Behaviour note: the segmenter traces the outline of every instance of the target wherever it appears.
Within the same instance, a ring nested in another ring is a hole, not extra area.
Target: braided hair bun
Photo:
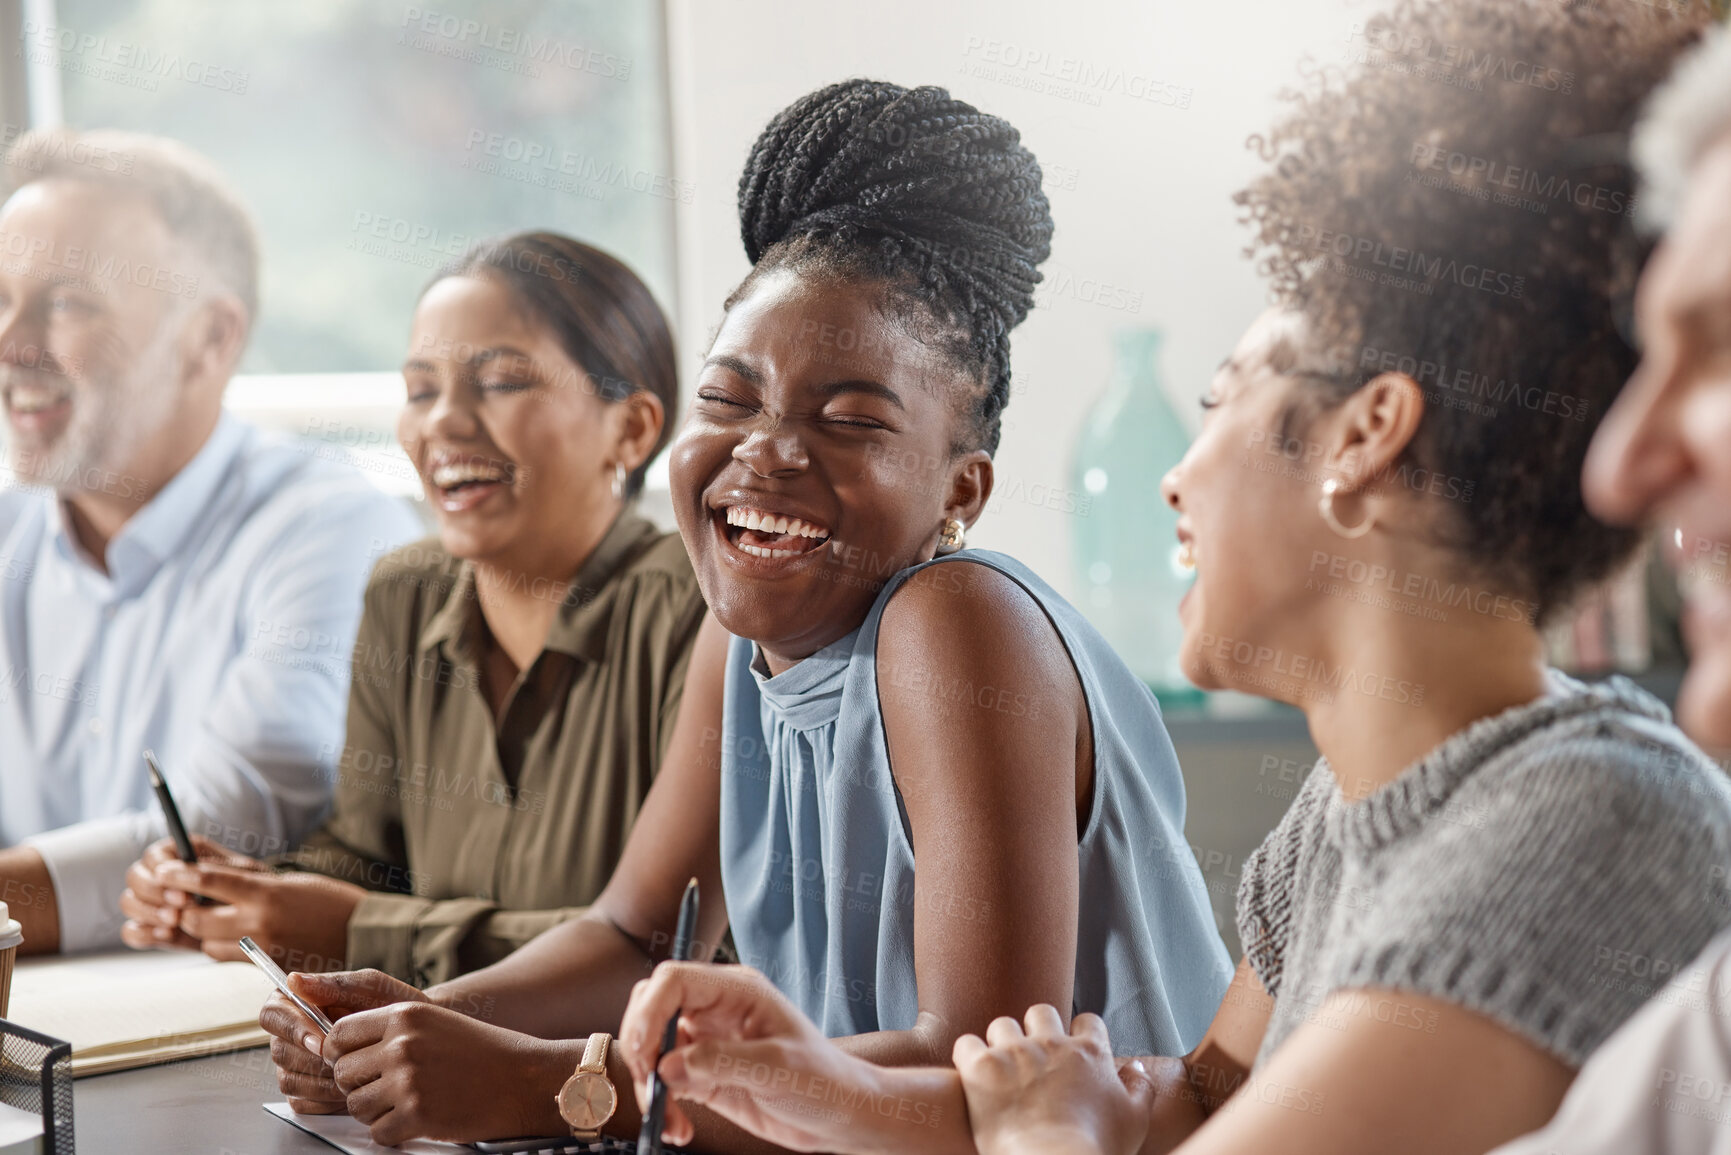
[[[858,78],[826,87],[801,98],[774,117],[752,149],[738,187],[742,238],[755,270],[728,301],[738,300],[761,271],[785,267],[881,280],[898,293],[914,299],[958,339],[944,345],[983,386],[959,449],[997,449],[1000,416],[1010,394],[1009,332],[1027,316],[1054,230],[1038,163],[1009,123],[955,99],[939,86],[906,87]]]

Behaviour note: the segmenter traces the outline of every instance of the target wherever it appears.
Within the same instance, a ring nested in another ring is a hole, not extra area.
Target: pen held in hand
[[[169,833],[181,861],[191,866],[198,865],[198,858],[182,819],[178,808],[158,765],[153,750],[145,749],[143,754],[153,791],[163,812]],[[195,894],[191,897],[196,904],[206,906],[215,905],[214,901],[206,896]]]
[[[249,935],[239,939],[238,945],[245,955],[263,971],[275,987],[311,1019],[324,1035],[329,1035],[335,1024],[316,1007],[308,1003],[289,987],[286,975],[269,956]]]
[[[680,1011],[676,1010],[670,1018],[665,1029],[656,1066],[650,1076],[650,1103],[643,1120],[638,1142],[638,1155],[662,1155],[662,1134],[665,1123],[667,1088],[659,1074],[659,1059],[673,1049],[677,1042],[677,1030]],[[699,901],[697,880],[693,878],[688,883],[681,901],[671,955],[672,961],[688,961],[695,932]]]

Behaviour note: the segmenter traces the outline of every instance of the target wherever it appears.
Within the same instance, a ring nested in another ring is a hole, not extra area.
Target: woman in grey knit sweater
[[[1630,557],[1639,535],[1596,522],[1583,507],[1578,478],[1591,433],[1636,359],[1619,331],[1636,256],[1626,226],[1633,179],[1607,149],[1701,26],[1674,6],[1509,4],[1508,0],[1411,0],[1366,25],[1367,56],[1348,76],[1324,76],[1260,145],[1270,168],[1239,196],[1278,302],[1246,335],[1207,390],[1202,434],[1163,484],[1199,578],[1182,605],[1185,671],[1199,686],[1245,690],[1302,707],[1323,760],[1244,872],[1238,915],[1247,954],[1206,1038],[1189,1056],[1115,1064],[1101,1023],[1042,1006],[955,1046],[956,1070],[881,1070],[840,1054],[749,971],[666,965],[636,993],[620,1039],[643,1096],[668,1014],[683,1007],[682,1043],[659,1067],[675,1093],[790,1147],[864,1152],[913,1149],[1350,1153],[1480,1153],[1547,1120],[1587,1056],[1731,919],[1731,790],[1655,701],[1620,679],[1589,687],[1546,668],[1540,628],[1547,616]]]

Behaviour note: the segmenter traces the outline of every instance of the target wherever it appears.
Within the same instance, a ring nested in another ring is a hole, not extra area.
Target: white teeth
[[[65,399],[68,394],[57,390],[34,388],[17,384],[7,394],[7,404],[15,413],[28,414],[39,412],[53,407]]]
[[[478,481],[506,481],[506,472],[492,465],[476,462],[456,462],[442,464],[435,467],[430,475],[434,485],[440,488],[450,488],[460,484]]]
[[[724,511],[726,524],[767,533],[785,534],[814,539],[826,539],[829,535],[828,529],[798,519],[775,515],[748,507],[730,506]],[[763,556],[780,556],[773,553],[766,552]]]

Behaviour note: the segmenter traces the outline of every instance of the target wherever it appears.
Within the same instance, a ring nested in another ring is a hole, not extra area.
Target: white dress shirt
[[[1731,934],[1720,935],[1603,1044],[1584,1065],[1551,1122],[1541,1130],[1497,1148],[1493,1155],[1731,1155]],[[1607,952],[1607,981],[1632,975],[1635,982],[1668,962],[1625,952]]]
[[[311,830],[328,804],[344,724],[350,657],[368,573],[378,557],[422,532],[410,506],[377,490],[354,469],[316,458],[303,444],[267,435],[226,413],[201,451],[108,543],[105,574],[70,536],[61,501],[40,488],[0,491],[0,724],[0,845],[30,844],[44,857],[58,900],[63,951],[117,944],[125,869],[166,829],[150,791],[141,751],[153,747],[188,828],[253,855],[284,850]]]

